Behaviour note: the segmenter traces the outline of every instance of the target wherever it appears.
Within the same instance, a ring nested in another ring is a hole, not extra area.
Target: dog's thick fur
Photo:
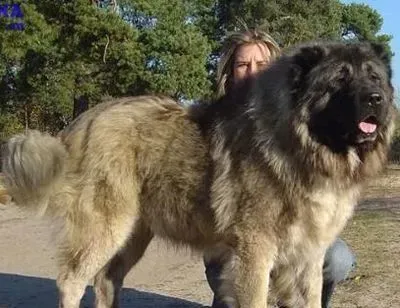
[[[249,308],[264,308],[267,304],[267,285],[286,307],[321,307],[322,265],[325,250],[333,241],[351,216],[363,183],[383,169],[393,129],[393,90],[390,81],[390,65],[380,46],[365,44],[320,43],[305,45],[282,57],[252,83],[249,92],[239,89],[217,102],[186,108],[167,98],[150,96],[121,99],[99,105],[84,113],[56,138],[35,131],[11,138],[3,165],[8,190],[18,206],[33,208],[63,221],[65,230],[60,251],[61,271],[58,280],[61,308],[77,308],[89,279],[95,277],[96,307],[117,307],[119,290],[126,274],[141,257],[154,235],[172,242],[211,252],[229,251],[224,273],[225,300],[234,307]],[[369,120],[377,124],[377,132],[364,135],[358,128],[358,123]]]

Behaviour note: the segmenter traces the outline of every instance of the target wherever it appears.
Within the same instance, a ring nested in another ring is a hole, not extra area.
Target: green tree
[[[357,4],[351,3],[351,4],[343,6],[342,21],[341,19],[342,26],[342,30],[341,34],[343,38],[358,40],[368,40],[382,43],[385,45],[387,52],[393,56],[394,54],[390,47],[390,42],[392,38],[392,35],[384,34],[379,34],[383,24],[383,19],[379,12],[364,4]]]
[[[222,28],[222,33],[235,30],[243,22],[251,27],[256,26],[262,26],[284,47],[303,41],[309,40],[322,37],[336,37],[340,30],[341,10],[341,5],[339,1],[325,0],[311,0],[307,1],[301,0],[266,1],[260,0],[235,0],[233,1],[219,1],[219,6],[217,9],[220,30]],[[239,21],[237,16],[240,16]]]
[[[1,87],[6,94],[0,97],[3,115],[14,114],[25,127],[36,128],[57,131],[71,120],[74,100],[85,98],[93,104],[105,95],[120,95],[127,91],[136,81],[143,68],[142,48],[137,41],[138,31],[122,21],[118,15],[98,9],[87,1],[81,0],[70,2],[58,2],[48,0],[28,1],[21,4],[23,10],[26,27],[24,31],[6,31],[4,27],[0,30],[0,57],[4,64]],[[4,125],[1,129],[6,130]]]
[[[229,31],[236,30],[242,21],[250,26],[261,25],[274,36],[283,47],[309,40],[321,38],[354,39],[365,39],[383,42],[390,51],[391,36],[380,33],[382,17],[367,5],[343,4],[338,0],[277,0],[273,1],[257,0],[124,0],[26,0],[20,3],[24,17],[0,18],[0,131],[9,135],[24,128],[38,128],[55,132],[70,122],[74,113],[98,103],[104,97],[142,94],[147,93],[163,93],[181,100],[189,100],[204,97],[211,93],[216,65],[222,40]],[[7,31],[7,24],[16,20],[25,22],[25,31]]]
[[[179,0],[171,1],[127,1],[110,5],[110,1],[100,1],[78,0],[73,1],[27,0],[21,6],[24,15],[23,20],[26,26],[24,31],[7,31],[3,18],[0,30],[0,105],[1,110],[0,131],[12,133],[24,127],[44,129],[55,132],[70,122],[74,109],[86,105],[91,106],[98,103],[102,97],[132,95],[147,93],[163,93],[181,99],[189,99],[203,95],[210,89],[205,63],[210,50],[207,38],[193,21],[190,10],[195,2],[187,3]]]
[[[223,39],[225,33],[236,30],[242,22],[250,26],[261,26],[267,31],[284,47],[309,40],[322,39],[351,39],[379,41],[385,44],[390,51],[389,43],[392,37],[385,34],[378,34],[382,27],[383,19],[377,11],[366,5],[360,4],[344,4],[337,0],[282,0],[278,1],[250,0],[220,0],[215,10],[218,19],[215,31],[219,39]]]
[[[198,20],[198,16],[203,16],[203,10],[208,10],[202,1],[160,0],[149,1],[145,0],[138,0],[132,1],[126,0],[120,2],[122,17],[140,31],[139,42],[144,46],[145,62],[145,69],[141,79],[141,86],[144,92],[161,92],[169,95],[177,99],[192,99],[203,95],[208,92],[210,84],[207,78],[206,63],[207,57],[211,51],[211,44],[207,37],[202,31],[201,24]]]

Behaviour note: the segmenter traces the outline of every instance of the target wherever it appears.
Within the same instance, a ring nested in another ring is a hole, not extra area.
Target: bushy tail
[[[39,214],[43,214],[47,210],[49,198],[58,182],[63,177],[67,152],[60,140],[47,134],[33,130],[23,134],[17,135],[11,138],[4,147],[2,167],[4,175],[4,183],[5,187],[15,203],[19,206],[32,209]]]

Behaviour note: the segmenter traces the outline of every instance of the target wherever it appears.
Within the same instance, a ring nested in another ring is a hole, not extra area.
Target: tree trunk
[[[24,104],[24,115],[25,129],[26,134],[29,129],[29,117],[28,104]]]
[[[87,96],[83,95],[76,98],[74,98],[73,116],[73,120],[74,119],[87,110],[88,110],[89,106],[89,102]]]

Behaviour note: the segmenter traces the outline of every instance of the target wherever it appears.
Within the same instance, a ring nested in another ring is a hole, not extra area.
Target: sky
[[[366,4],[377,11],[381,15],[383,19],[383,25],[380,32],[390,35],[392,35],[391,46],[392,51],[396,55],[392,58],[393,74],[393,79],[392,79],[394,88],[398,91],[400,90],[400,1],[398,0],[343,0],[342,3],[361,3]]]

